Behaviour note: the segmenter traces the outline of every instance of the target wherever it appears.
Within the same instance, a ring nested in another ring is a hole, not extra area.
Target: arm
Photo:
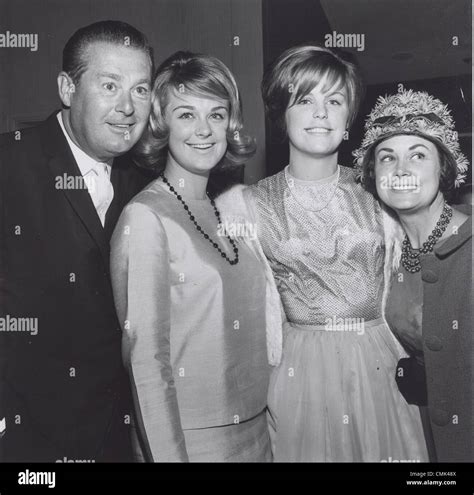
[[[252,193],[251,188],[238,185],[225,192],[217,198],[216,204],[224,221],[235,222],[243,222],[253,226],[254,239],[247,235],[242,239],[252,251],[261,264],[264,269],[266,278],[266,290],[265,303],[266,325],[267,353],[269,364],[275,366],[279,364],[281,360],[282,350],[282,329],[286,318],[270,265],[264,253],[258,237],[258,231],[257,210]]]
[[[127,205],[120,218],[111,240],[111,273],[116,309],[123,332],[122,347],[125,365],[129,371],[137,416],[137,428],[149,457],[155,462],[188,461],[180,418],[176,391],[170,361],[170,284],[168,243],[165,231],[159,218],[148,206],[138,203]]]

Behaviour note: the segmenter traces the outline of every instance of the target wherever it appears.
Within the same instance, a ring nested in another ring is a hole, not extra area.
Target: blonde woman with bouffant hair
[[[230,70],[217,58],[201,54],[191,54],[187,52],[177,52],[172,63],[157,72],[152,91],[152,111],[150,116],[148,129],[134,150],[138,163],[143,166],[158,170],[164,166],[168,150],[169,130],[164,113],[169,101],[170,94],[178,95],[186,93],[204,97],[211,95],[229,101],[229,123],[227,131],[227,140],[228,146],[224,156],[216,168],[230,168],[243,164],[254,155],[256,148],[255,140],[243,132],[243,123],[241,99],[236,81]]]
[[[266,277],[262,262],[249,247],[222,229],[220,210],[206,191],[210,174],[216,167],[239,165],[254,153],[255,147],[253,140],[244,136],[239,94],[235,80],[227,67],[215,57],[179,51],[166,60],[158,70],[153,91],[153,106],[148,135],[142,141],[136,151],[153,168],[159,172],[159,177],[126,206],[117,225],[111,244],[111,271],[117,312],[122,323],[124,357],[135,393],[135,443],[137,461],[266,462],[272,459],[265,411],[269,371],[266,356],[266,321],[265,317]]]

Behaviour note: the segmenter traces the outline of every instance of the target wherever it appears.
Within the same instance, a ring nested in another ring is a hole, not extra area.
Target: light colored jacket
[[[382,301],[382,315],[385,320],[385,310],[391,283],[391,279],[393,275],[397,270],[400,264],[402,249],[402,244],[404,236],[404,231],[394,213],[381,203],[384,235],[385,252],[384,267],[384,287]]]
[[[258,239],[258,226],[250,189],[242,185],[236,185],[216,198],[216,206],[220,212],[223,225],[228,227],[228,234],[239,242],[244,242],[261,262],[265,270],[266,280],[266,331],[268,360],[270,365],[276,366],[280,363],[282,354],[283,324],[286,320],[284,311],[271,268]],[[238,231],[248,234],[246,235],[234,235]],[[253,232],[257,235],[247,235]]]

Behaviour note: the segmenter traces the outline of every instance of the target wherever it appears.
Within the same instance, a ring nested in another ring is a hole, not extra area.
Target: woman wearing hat
[[[410,90],[379,99],[366,123],[364,139],[360,148],[354,152],[364,186],[378,198],[385,207],[385,230],[387,254],[385,265],[384,315],[392,331],[410,354],[410,358],[400,360],[395,377],[401,391],[409,403],[421,405],[425,421],[425,432],[434,442],[433,460],[442,462],[473,461],[472,444],[472,366],[473,356],[472,333],[472,229],[469,206],[464,212],[449,205],[449,199],[453,192],[464,180],[469,163],[460,151],[457,135],[448,109],[442,102],[425,93]]]

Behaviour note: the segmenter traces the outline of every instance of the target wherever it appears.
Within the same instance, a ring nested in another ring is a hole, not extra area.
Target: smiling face
[[[93,158],[105,162],[128,151],[139,139],[146,126],[151,106],[151,63],[147,54],[143,51],[124,46],[100,42],[95,42],[89,46],[85,55],[87,66],[79,81],[78,85],[74,86],[69,78],[62,73],[58,79],[61,99],[69,109],[63,112],[66,127],[74,142],[86,153]]]
[[[336,83],[331,88],[325,88],[327,79],[323,77],[310,93],[304,96],[287,109],[285,117],[290,146],[290,152],[293,151],[316,158],[322,158],[334,155],[344,136],[349,115],[347,88]]]
[[[165,112],[165,121],[169,129],[169,158],[181,167],[190,172],[202,175],[209,175],[210,171],[217,165],[227,151],[227,132],[229,124],[229,105],[226,101],[170,92]]]
[[[374,149],[375,163],[375,179],[377,192],[381,200],[390,207],[397,211],[416,211],[428,206],[441,194],[439,189],[440,173],[440,159],[437,148],[431,141],[414,135],[399,135],[387,139],[379,143]]]

